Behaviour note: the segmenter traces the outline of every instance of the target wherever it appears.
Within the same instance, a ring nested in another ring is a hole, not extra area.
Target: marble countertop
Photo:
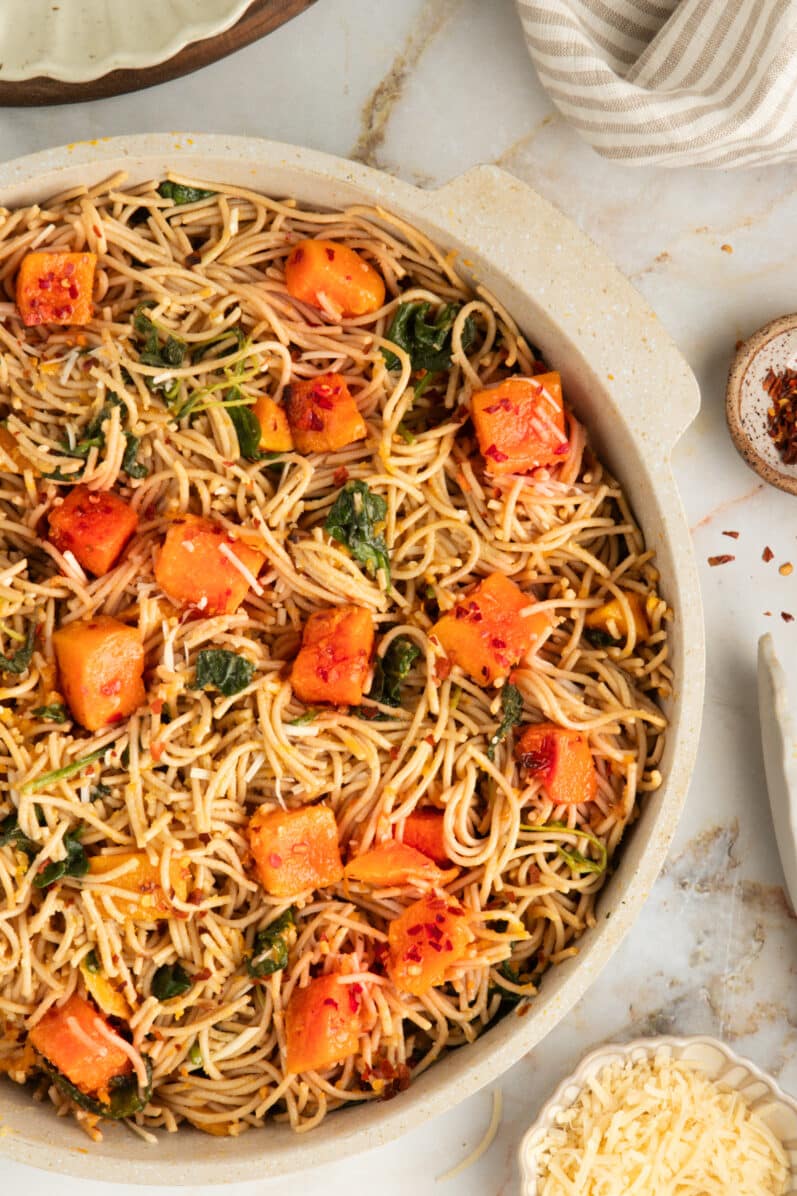
[[[303,1177],[303,1190],[339,1196],[379,1189],[381,1196],[442,1192],[494,1196],[517,1191],[516,1148],[522,1132],[559,1079],[592,1046],[608,1039],[660,1032],[717,1034],[777,1076],[786,1088],[797,1094],[797,926],[785,896],[765,789],[757,716],[755,668],[758,635],[770,630],[786,663],[797,645],[797,624],[784,621],[780,612],[797,613],[797,572],[782,576],[779,564],[797,561],[797,507],[793,498],[763,486],[735,454],[723,422],[724,382],[735,343],[769,319],[797,308],[791,252],[797,220],[797,165],[743,172],[635,170],[600,160],[564,123],[535,79],[512,0],[322,0],[271,37],[197,74],[135,95],[64,108],[0,110],[0,159],[61,143],[123,133],[178,130],[263,135],[352,157],[433,188],[476,163],[497,162],[553,201],[594,238],[648,299],[692,365],[703,391],[702,411],[675,451],[675,465],[700,564],[708,634],[707,702],[699,759],[686,809],[670,858],[634,930],[583,1002],[538,1048],[502,1077],[503,1113],[499,1134],[480,1161],[452,1182],[436,1182],[480,1141],[493,1107],[488,1089],[394,1144]],[[8,1186],[39,1196],[52,1191],[52,1177],[0,1160],[0,1175]],[[265,1182],[253,1177],[235,1196],[287,1196],[300,1186],[296,1180]],[[63,1196],[107,1191],[109,1184],[63,1179],[57,1185]],[[728,552],[736,560],[710,568],[708,557]],[[765,544],[775,553],[770,564],[761,560]]]

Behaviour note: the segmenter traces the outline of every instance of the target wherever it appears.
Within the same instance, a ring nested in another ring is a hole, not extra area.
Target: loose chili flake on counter
[[[722,554],[720,555],[712,556],[708,557],[708,562],[709,566],[714,567],[735,561],[735,556],[731,554]]]
[[[763,386],[769,397],[771,404],[767,413],[767,431],[774,443],[784,464],[797,464],[797,370],[790,368],[777,372],[770,368],[763,382]]]
[[[721,533],[725,536],[731,538],[735,540],[739,538],[740,534],[739,531],[733,530],[726,530]]]
[[[774,553],[772,549],[768,546],[766,546],[763,551],[762,555],[762,559],[765,563],[769,563],[774,557]]]

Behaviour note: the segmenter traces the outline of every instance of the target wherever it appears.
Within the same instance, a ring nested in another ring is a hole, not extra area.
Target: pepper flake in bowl
[[[588,1055],[548,1102],[520,1145],[523,1196],[621,1196],[632,1191],[651,1196],[677,1196],[694,1192],[710,1196],[797,1196],[797,1102],[780,1090],[776,1082],[714,1038],[661,1038],[604,1047]]]
[[[797,314],[790,314],[771,321],[738,346],[729,374],[726,391],[726,419],[734,445],[747,464],[768,484],[797,495]]]

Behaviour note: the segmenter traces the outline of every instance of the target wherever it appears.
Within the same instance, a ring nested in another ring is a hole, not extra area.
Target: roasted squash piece
[[[385,297],[385,284],[379,272],[355,250],[334,241],[309,239],[299,242],[291,252],[286,262],[285,271],[287,289],[291,296],[316,308],[344,316],[361,316],[377,310],[383,305]]]
[[[285,452],[294,449],[294,444],[286,412],[283,407],[268,395],[260,395],[254,406],[253,411],[261,430],[259,449],[264,452]]]
[[[184,515],[171,524],[156,559],[155,576],[164,593],[178,605],[194,605],[206,615],[235,613],[248,594],[250,582],[227,554],[233,555],[244,569],[255,578],[265,562],[265,556],[232,537],[222,528],[205,518],[194,515]]]
[[[71,551],[84,570],[100,577],[114,566],[137,527],[138,519],[136,512],[131,506],[112,491],[91,491],[86,485],[78,485],[57,505],[53,506],[48,515],[51,542],[62,552]]]
[[[337,883],[344,875],[338,840],[337,825],[334,814],[328,807],[318,805],[301,807],[291,811],[259,809],[249,821],[248,838],[260,881],[269,894],[280,897],[295,897],[302,893]]]
[[[287,389],[287,418],[296,448],[301,452],[329,452],[336,451],[367,436],[367,427],[348,388],[345,380],[340,374],[328,373],[315,378],[293,382]]]
[[[82,253],[37,251],[25,255],[21,262],[17,278],[16,295],[17,308],[24,324],[30,326],[43,324],[82,325],[90,321],[93,313],[92,294],[97,258],[94,253]]]
[[[22,472],[27,469],[36,471],[36,467],[21,450],[16,437],[12,434],[4,424],[0,424],[0,448],[11,460],[18,470]]]
[[[601,606],[589,612],[585,618],[585,625],[588,629],[602,631],[609,641],[621,641],[628,638],[629,630],[626,612],[620,600],[616,597]],[[646,598],[635,591],[624,591],[624,596],[628,604],[635,629],[637,642],[642,642],[650,636],[651,630],[647,612]]]
[[[533,606],[535,600],[502,574],[493,573],[460,598],[455,607],[438,621],[429,634],[440,643],[449,659],[480,684],[491,684],[498,678],[508,676],[512,668],[531,651],[550,628],[551,620],[547,611],[523,613]]]
[[[103,1093],[115,1076],[128,1074],[132,1069],[131,1061],[122,1047],[115,1045],[114,1039],[120,1041],[110,1025],[89,1003],[74,993],[62,1007],[51,1007],[30,1031],[29,1040],[38,1052],[76,1087],[88,1095]]]
[[[356,982],[343,982],[338,974],[326,974],[313,979],[303,988],[294,988],[285,1010],[286,1070],[291,1073],[323,1070],[356,1054],[363,1029],[362,1004],[362,985]]]
[[[88,993],[103,1014],[124,1020],[128,1020],[131,1015],[131,1009],[124,995],[101,970],[91,968],[84,959],[79,966],[82,977]]]
[[[445,841],[443,813],[432,809],[420,809],[412,812],[405,820],[403,830],[403,842],[421,852],[440,866],[450,863]]]
[[[471,399],[471,414],[487,472],[495,476],[510,473],[524,473],[536,467],[561,464],[570,449],[565,430],[565,421],[560,376],[555,371],[530,378],[511,377],[484,390],[475,392]]]
[[[145,660],[143,647],[138,629],[124,625],[108,615],[98,615],[90,619],[71,622],[53,633],[53,642],[62,690],[75,720],[90,731],[121,721],[136,710],[145,700],[143,673]]]
[[[168,895],[162,889],[159,864],[151,862],[146,852],[123,852],[95,855],[89,858],[89,876],[101,878],[125,865],[129,865],[128,871],[108,882],[112,888],[124,890],[132,895],[130,900],[113,897],[113,903],[122,915],[130,921],[148,923],[175,916],[175,911]],[[169,866],[169,876],[173,892],[179,900],[185,901],[190,890],[192,878],[190,864],[183,857],[172,857]]]
[[[367,609],[353,605],[336,607],[311,614],[304,628],[302,646],[291,670],[291,683],[295,694],[305,703],[325,702],[337,705],[357,705],[361,701],[369,672],[374,641],[373,615]]]
[[[583,732],[546,722],[527,726],[516,742],[515,754],[522,767],[541,780],[544,789],[550,800],[558,804],[587,802],[595,800],[597,793],[597,773],[587,737]]]
[[[389,951],[387,970],[392,981],[399,990],[418,996],[426,994],[432,987],[445,983],[450,966],[463,958],[474,936],[470,930],[468,913],[455,899],[430,893],[411,905],[398,917],[390,922],[388,929]]]
[[[411,884],[417,887],[440,887],[456,873],[456,869],[446,873],[442,872],[428,856],[405,842],[390,840],[379,844],[351,860],[345,867],[345,876],[349,879],[360,881],[373,887],[389,887]]]

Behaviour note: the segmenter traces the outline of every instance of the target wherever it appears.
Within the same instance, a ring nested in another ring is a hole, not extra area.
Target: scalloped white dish
[[[607,1065],[628,1060],[635,1062],[663,1053],[673,1059],[686,1059],[723,1087],[736,1090],[783,1145],[790,1169],[787,1189],[783,1196],[797,1196],[797,1101],[782,1090],[773,1078],[747,1059],[740,1056],[720,1040],[706,1036],[684,1037],[661,1036],[599,1047],[584,1057],[574,1072],[563,1081],[540,1111],[538,1117],[523,1137],[519,1149],[519,1160],[522,1179],[521,1196],[539,1196],[538,1152],[549,1131],[556,1123],[557,1116],[574,1103],[587,1083],[596,1077]]]
[[[133,5],[120,0],[62,0],[58,6],[49,0],[4,0],[0,6],[0,82],[18,82],[42,76],[70,83],[86,83],[117,69],[145,69],[170,59],[188,44],[224,32],[246,11],[252,0],[139,0]]]

